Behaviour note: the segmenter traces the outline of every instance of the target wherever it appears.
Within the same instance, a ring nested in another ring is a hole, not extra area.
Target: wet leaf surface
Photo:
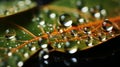
[[[36,6],[36,4],[30,0],[24,0],[22,1],[14,1],[16,2],[10,1],[1,1],[2,5],[1,3],[0,9],[1,8],[5,9],[8,8],[7,10],[0,12],[0,62],[0,66],[5,67],[24,67],[29,66],[36,67],[57,66],[58,64],[67,67],[82,65],[87,66],[85,65],[90,65],[94,66],[96,64],[101,64],[106,65],[110,64],[112,60],[117,59],[117,58],[112,59],[112,57],[120,56],[119,55],[119,43],[117,44],[112,43],[115,42],[119,42],[120,32],[120,12],[119,14],[120,6],[120,2],[117,0],[109,0],[111,1],[106,0],[102,1],[98,0],[94,0],[94,2],[90,0],[89,1],[85,0],[66,0],[50,1],[50,4],[48,0],[43,1],[43,0],[39,1],[38,6]],[[20,9],[16,13],[12,11],[14,13],[11,13],[11,9],[12,7],[14,11],[14,5],[18,5]],[[7,7],[9,6],[4,4],[5,3],[9,3],[11,7]],[[104,60],[109,63],[104,63],[103,60]],[[117,63],[116,61],[115,64]]]

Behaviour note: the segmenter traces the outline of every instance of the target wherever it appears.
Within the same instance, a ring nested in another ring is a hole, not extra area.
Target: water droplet
[[[106,35],[103,33],[99,33],[98,36],[100,37],[98,37],[100,41],[106,41]]]
[[[64,59],[64,63],[66,66],[70,66],[71,64],[69,61],[65,60]]]
[[[85,26],[84,31],[86,34],[91,34],[91,32],[90,27],[86,27]]]
[[[82,24],[86,22],[87,21],[83,18],[78,18],[77,21],[78,23]]]
[[[18,67],[22,67],[24,63],[22,62],[24,61],[20,61],[17,63]]]
[[[73,54],[77,52],[78,48],[76,47],[72,48],[68,51],[70,54]]]
[[[12,56],[12,52],[8,52],[8,56]]]
[[[39,44],[41,48],[47,48],[48,44],[47,40],[48,41],[46,38],[40,38],[38,42],[38,44]]]
[[[107,19],[106,18],[102,24],[103,29],[108,32],[112,32],[113,27],[112,22]]]
[[[44,63],[47,64],[49,63],[48,60],[44,60]]]
[[[101,16],[100,12],[96,12],[95,14],[94,12],[94,16],[96,19],[100,19],[101,17]]]
[[[76,3],[77,8],[80,10],[81,10],[81,9],[85,4],[84,0],[77,0]]]
[[[24,53],[24,57],[27,58],[29,57],[29,53],[25,52],[27,53]]]
[[[56,48],[63,48],[64,47],[64,43],[60,42],[55,42],[54,45]]]
[[[42,49],[39,53],[39,58],[40,60],[47,59],[49,58],[49,54],[48,49]]]
[[[72,56],[71,60],[73,63],[77,63],[77,58],[73,57]]]
[[[25,3],[26,5],[30,5],[32,3],[31,0],[25,0]]]
[[[85,6],[80,10],[84,13],[85,13],[89,11],[89,8],[86,6]]]
[[[31,51],[36,51],[36,47],[34,45],[31,49]]]
[[[92,36],[88,36],[88,39],[87,37],[86,42],[87,46],[91,47],[92,45],[93,47],[93,37]]]
[[[16,33],[14,29],[6,29],[5,34],[5,38],[8,40],[15,41],[16,39]]]
[[[61,24],[62,25],[66,27],[72,26],[73,21],[72,20],[69,14],[63,14],[59,16],[59,20]]]
[[[52,19],[56,18],[56,14],[55,13],[51,13],[50,16],[51,20]]]
[[[104,9],[103,9],[99,12],[101,13],[103,17],[107,16],[107,11]]]

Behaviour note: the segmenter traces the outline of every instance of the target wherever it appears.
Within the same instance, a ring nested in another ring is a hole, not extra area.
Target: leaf
[[[49,52],[56,51],[63,52],[67,52],[71,54],[74,54],[75,52],[85,50],[100,45],[100,44],[105,42],[120,35],[119,33],[120,29],[120,25],[119,24],[120,20],[119,7],[119,2],[116,0],[112,0],[107,3],[105,3],[109,1],[108,0],[104,0],[104,2],[102,2],[98,0],[93,0],[97,3],[93,3],[93,1],[90,1],[84,0],[84,2],[82,6],[78,1],[82,2],[80,1],[82,0],[62,0],[58,0],[46,5],[42,5],[39,7],[35,8],[36,5],[35,5],[33,1],[33,7],[32,4],[30,7],[21,9],[21,10],[16,13],[11,13],[7,15],[1,15],[3,13],[0,13],[1,21],[0,24],[0,66],[4,66],[19,67],[23,66],[25,61],[38,51],[41,50],[39,54],[40,59],[45,59],[45,60],[49,58]],[[2,4],[3,8],[6,8],[4,4]],[[12,1],[8,3],[12,4]],[[31,9],[30,11],[31,7],[32,6],[32,11]],[[78,3],[76,6],[76,2]],[[112,4],[109,6],[107,5]],[[47,65],[47,60],[46,63]]]

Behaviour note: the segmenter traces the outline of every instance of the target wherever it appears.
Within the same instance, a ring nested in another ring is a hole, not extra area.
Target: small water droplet
[[[81,9],[85,4],[84,0],[77,0],[76,3],[77,8],[80,10],[81,10]]]
[[[101,16],[100,12],[96,12],[95,14],[94,12],[94,16],[96,19],[100,19],[101,17]]]
[[[39,53],[39,58],[40,60],[47,59],[49,58],[49,54],[48,49],[42,49]]]
[[[103,29],[108,32],[112,32],[113,27],[112,22],[107,19],[106,18],[102,24]]]
[[[51,13],[50,16],[51,20],[52,19],[56,18],[56,14],[55,13]]]
[[[91,34],[91,31],[89,27],[85,27],[84,30],[85,33],[87,34]]]
[[[16,33],[14,29],[6,29],[5,34],[5,38],[8,40],[15,41],[16,39]]]
[[[98,33],[98,37],[100,41],[106,41],[106,35],[103,33]]]
[[[72,20],[69,14],[63,14],[59,16],[59,20],[61,24],[62,25],[66,27],[72,26],[73,21]]]
[[[36,51],[36,47],[34,45],[31,49],[31,51]]]
[[[48,44],[47,40],[48,41],[46,38],[40,38],[38,42],[38,44],[39,44],[41,48],[47,48]]]
[[[92,36],[88,36],[88,39],[87,37],[86,42],[87,46],[91,47],[92,45],[93,47],[93,37]]]
[[[78,18],[77,21],[78,23],[82,24],[86,22],[87,21],[83,18]]]
[[[22,62],[24,61],[20,61],[17,63],[18,67],[22,67],[24,63]]]
[[[89,8],[86,6],[85,6],[80,10],[84,13],[85,13],[89,11]]]
[[[24,53],[24,57],[27,58],[29,57],[29,53],[25,52],[27,53]]]
[[[103,8],[100,12],[103,17],[107,16],[107,11],[104,9]]]
[[[68,51],[70,54],[73,54],[77,52],[78,48],[76,47],[72,48]]]
[[[12,56],[12,52],[8,52],[8,56]]]
[[[73,63],[77,63],[77,58],[73,57],[72,56],[71,60]]]

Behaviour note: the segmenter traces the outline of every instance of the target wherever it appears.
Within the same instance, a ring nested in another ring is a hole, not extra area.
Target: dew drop
[[[61,24],[62,25],[66,27],[72,26],[73,21],[72,20],[69,14],[63,14],[59,16],[59,20]]]
[[[85,5],[84,0],[77,0],[76,3],[76,5],[79,10],[81,10],[81,8]]]
[[[27,53],[24,53],[24,57],[27,58],[29,57],[29,53],[25,52]]]
[[[23,65],[23,61],[20,61],[17,63],[18,67],[22,67]]]
[[[99,12],[103,15],[101,16],[105,16],[103,17],[107,16],[107,11],[104,9],[103,9]]]
[[[85,13],[89,11],[89,8],[86,6],[85,6],[80,10],[84,13]]]
[[[106,18],[102,24],[103,29],[108,32],[112,32],[113,27],[112,22],[107,19]]]
[[[12,56],[12,52],[8,52],[8,56]]]
[[[72,56],[71,60],[73,63],[77,63],[77,58],[73,57]]]
[[[38,42],[38,44],[39,44],[41,48],[47,48],[48,44],[47,43],[47,39],[45,38],[40,38]]]
[[[82,24],[86,22],[87,21],[83,18],[78,18],[77,21],[78,23]]]
[[[5,38],[8,40],[15,41],[16,39],[16,33],[14,29],[6,29],[5,34]]]
[[[100,19],[101,17],[101,16],[100,12],[96,12],[94,15],[94,16],[96,19]]]
[[[49,58],[49,54],[48,49],[42,49],[39,53],[39,58],[40,60],[47,59]]]
[[[72,54],[76,53],[78,49],[76,48],[78,47],[75,47],[71,49],[68,51],[71,55]]]
[[[85,33],[87,34],[91,34],[91,31],[89,27],[85,27],[84,30]]]
[[[93,47],[93,37],[92,36],[88,36],[88,39],[87,37],[86,42],[87,46],[91,47],[92,45]]]
[[[50,16],[51,20],[52,19],[56,18],[56,14],[55,13],[51,13]]]
[[[36,51],[36,47],[34,45],[31,49],[31,51]]]
[[[100,41],[106,41],[106,35],[103,33],[99,33],[98,36],[100,37],[98,37]]]

